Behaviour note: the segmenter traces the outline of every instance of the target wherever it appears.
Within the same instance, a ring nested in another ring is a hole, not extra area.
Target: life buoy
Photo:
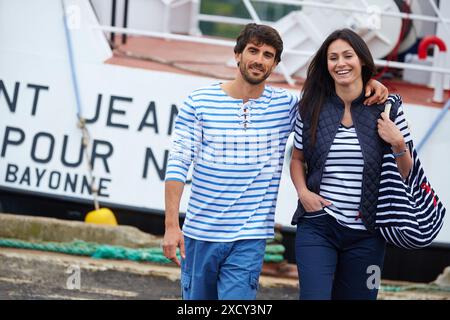
[[[437,45],[438,47],[441,52],[446,52],[447,48],[445,42],[440,38],[436,36],[432,35],[423,38],[419,44],[418,51],[418,55],[419,59],[423,60],[426,59],[427,55],[427,49],[432,45]]]

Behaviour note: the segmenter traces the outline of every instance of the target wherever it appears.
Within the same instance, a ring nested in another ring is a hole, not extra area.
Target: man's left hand
[[[389,93],[388,89],[383,84],[376,80],[370,79],[367,84],[365,90],[365,96],[366,98],[364,102],[365,105],[380,104],[384,103],[388,97]]]

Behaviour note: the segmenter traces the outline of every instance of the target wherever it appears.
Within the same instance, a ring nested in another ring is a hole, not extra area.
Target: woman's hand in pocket
[[[312,212],[319,211],[323,209],[323,207],[331,205],[332,203],[328,201],[319,195],[315,193],[308,190],[306,190],[298,194],[300,200],[306,212]]]

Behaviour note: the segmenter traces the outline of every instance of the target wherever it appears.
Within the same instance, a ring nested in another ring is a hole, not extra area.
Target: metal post
[[[243,2],[247,10],[251,17],[256,23],[260,24],[261,22],[261,21],[256,11],[253,6],[250,2],[249,0],[243,0]]]
[[[128,10],[129,0],[125,0],[124,5],[124,9],[123,24],[123,28],[127,29],[128,12]],[[127,34],[123,33],[122,36],[122,44],[126,44],[127,38]]]
[[[167,1],[163,1],[164,5],[164,9],[163,24],[163,32],[168,33],[170,33],[170,23],[171,5],[171,0],[165,0]]]
[[[433,102],[439,103],[443,103],[444,101],[444,74],[440,73],[435,73],[435,85],[433,98]],[[436,66],[438,67],[442,66],[445,61],[444,62],[446,52],[442,52],[436,49],[434,59],[436,59]]]
[[[191,1],[191,10],[190,23],[189,34],[194,36],[198,36],[202,34],[201,33],[199,27],[199,22],[198,17],[200,14],[200,0],[195,0]]]
[[[111,26],[114,27],[115,27],[116,8],[117,3],[116,0],[112,0],[112,7]],[[113,31],[111,34],[111,45],[114,46],[115,40],[115,34]]]

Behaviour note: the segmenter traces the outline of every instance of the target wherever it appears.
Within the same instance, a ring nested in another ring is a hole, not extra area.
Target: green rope
[[[53,242],[39,242],[37,243],[14,239],[4,239],[0,238],[0,247],[6,247],[46,251],[75,255],[87,256],[98,259],[114,259],[152,262],[166,264],[172,262],[164,256],[162,248],[157,247],[136,249],[110,245],[105,245],[86,242],[78,240],[70,242],[61,243]],[[264,257],[264,262],[280,262],[284,260],[283,253],[285,248],[281,245],[270,244],[266,246],[266,253]]]
[[[266,253],[264,256],[264,262],[273,262],[278,263],[283,261],[284,259],[284,257],[282,255]]]
[[[433,291],[450,292],[450,287],[441,287],[435,284],[416,284],[414,285],[397,286],[391,285],[381,285],[380,287],[380,291],[387,292],[402,292],[419,290],[424,291]]]
[[[114,259],[140,261],[145,261],[161,263],[170,263],[171,261],[164,256],[161,248],[153,248],[137,249],[127,248],[119,246],[103,245],[76,240],[72,242],[64,243],[46,242],[36,243],[13,239],[0,239],[0,247],[12,247],[16,248],[36,250],[56,252],[74,255],[90,256],[90,257],[98,259]]]
[[[280,254],[282,255],[285,251],[285,249],[283,245],[277,244],[268,244],[267,243],[265,252],[268,254]]]

